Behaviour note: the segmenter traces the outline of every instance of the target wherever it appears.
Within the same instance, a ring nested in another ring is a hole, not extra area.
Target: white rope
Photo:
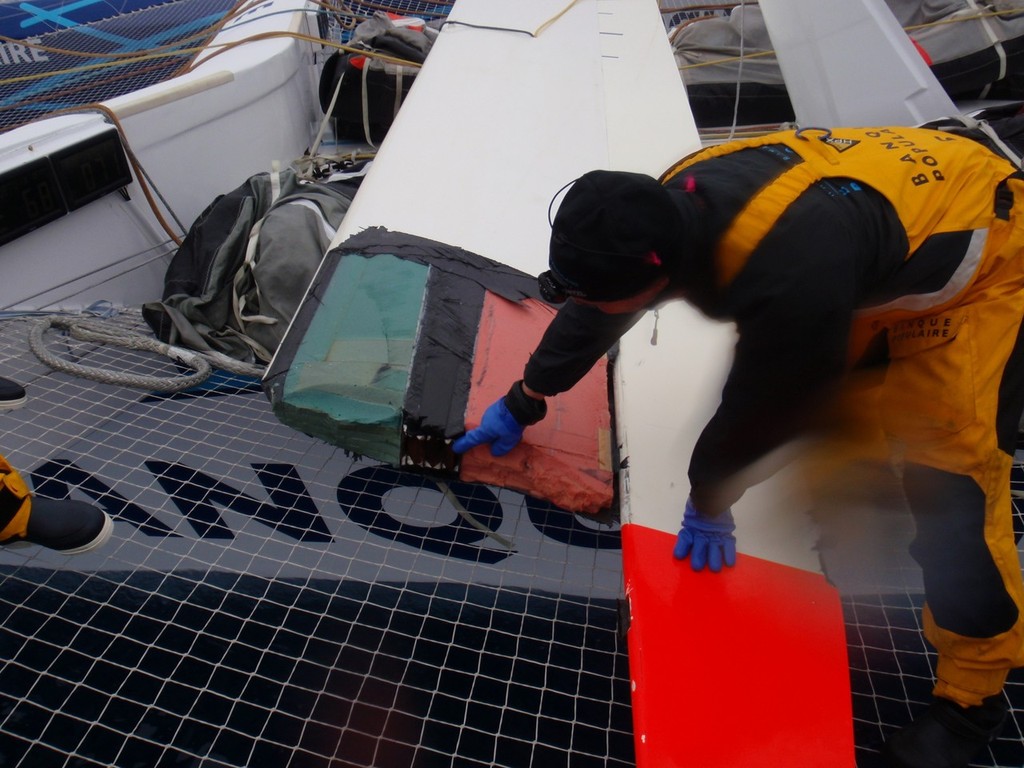
[[[50,315],[42,318],[31,326],[28,339],[30,348],[38,359],[55,370],[104,383],[165,393],[179,392],[201,384],[211,375],[214,363],[221,370],[248,376],[262,376],[263,368],[240,362],[219,353],[202,353],[171,345],[142,334],[126,330],[113,324],[96,319],[55,315]],[[151,352],[167,357],[174,362],[192,369],[195,373],[168,377],[128,374],[70,362],[52,353],[46,346],[44,335],[51,328],[63,329],[73,338],[80,341],[108,344],[124,348]]]
[[[368,84],[368,80],[370,68],[370,60],[364,59],[363,65],[361,71],[361,99],[364,136],[368,145],[374,149],[377,149],[377,145],[373,143],[371,136],[369,112],[370,110]]]
[[[999,63],[999,74],[992,82],[1004,79],[1007,74],[1007,57],[1001,37],[993,27],[990,21],[985,14],[986,8],[979,7],[975,0],[967,0],[967,4],[970,8],[978,13],[977,19],[992,45],[992,50],[996,53]],[[985,98],[992,87],[991,81],[984,88],[980,98]]]

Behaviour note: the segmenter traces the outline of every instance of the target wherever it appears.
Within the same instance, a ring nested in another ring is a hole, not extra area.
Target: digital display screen
[[[0,175],[0,244],[4,244],[65,214],[66,209],[57,180],[48,158],[44,157]]]
[[[97,135],[13,169],[0,173],[0,246],[133,182],[117,130],[112,128]]]
[[[107,194],[130,184],[132,180],[117,131],[112,129],[100,135],[53,154],[51,158],[64,195],[68,210],[74,210]]]

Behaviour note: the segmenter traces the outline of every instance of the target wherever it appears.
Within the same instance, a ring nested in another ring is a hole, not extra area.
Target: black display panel
[[[56,176],[48,158],[44,157],[0,175],[0,244],[4,244],[64,215],[67,211]]]
[[[132,182],[132,178],[118,132],[112,128],[100,134],[0,174],[0,246],[11,241]]]
[[[95,137],[54,153],[51,157],[64,197],[68,210],[74,210],[107,194],[130,184],[132,179],[118,133],[114,128]]]

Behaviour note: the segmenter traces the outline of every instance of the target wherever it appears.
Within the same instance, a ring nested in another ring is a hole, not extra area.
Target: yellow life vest
[[[987,227],[993,218],[996,187],[1016,171],[1012,164],[971,139],[932,129],[886,127],[878,128],[806,129],[786,131],[710,147],[681,160],[661,176],[662,183],[668,183],[699,163],[746,148],[782,144],[792,149],[801,159],[753,196],[724,232],[714,253],[718,286],[727,287],[743,267],[751,253],[774,226],[791,203],[810,186],[827,177],[848,177],[875,189],[892,203],[907,233],[910,257],[929,235],[958,231],[969,231]]]

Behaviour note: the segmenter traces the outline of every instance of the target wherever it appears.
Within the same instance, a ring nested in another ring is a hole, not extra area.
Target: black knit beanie
[[[576,180],[566,194],[552,223],[549,257],[551,271],[566,294],[595,301],[611,301],[628,298],[641,292],[663,275],[670,274],[680,247],[681,215],[667,192],[656,179],[642,174],[601,170],[589,172]]]

